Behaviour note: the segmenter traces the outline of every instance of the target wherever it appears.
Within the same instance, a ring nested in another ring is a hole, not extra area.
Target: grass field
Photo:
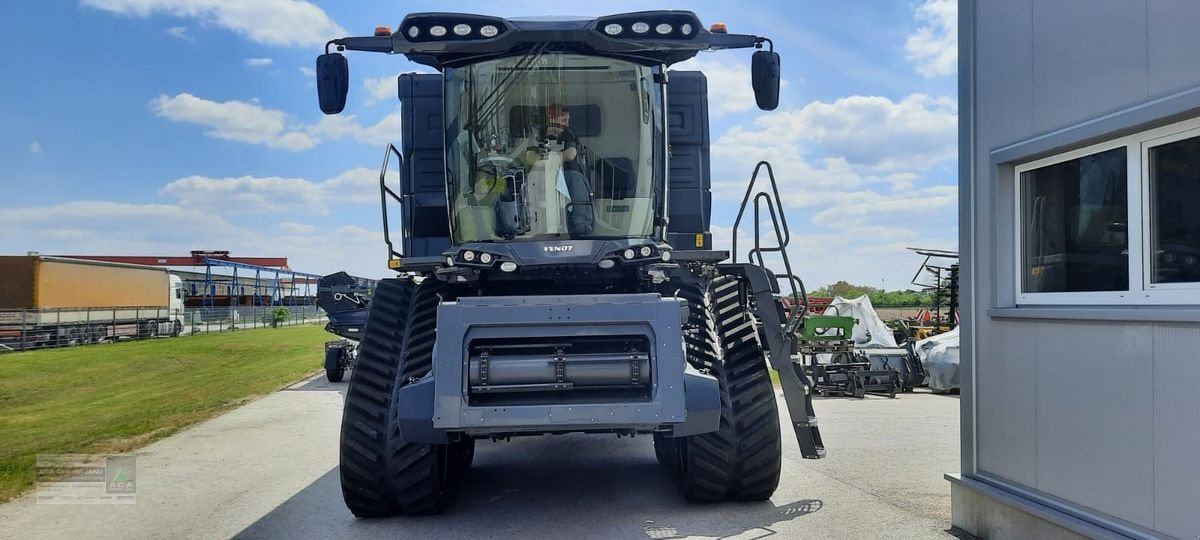
[[[315,372],[322,367],[323,346],[329,335],[316,325],[232,332],[176,338],[67,348],[0,355],[0,501],[11,499],[31,487],[35,478],[35,455],[62,453],[111,453],[129,451],[235,407],[252,398],[281,388]]]

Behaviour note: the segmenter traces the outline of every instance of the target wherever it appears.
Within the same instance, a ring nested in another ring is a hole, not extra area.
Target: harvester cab
[[[762,500],[778,485],[781,462],[778,418],[768,365],[777,369],[799,445],[806,459],[825,455],[812,406],[812,385],[790,354],[804,304],[803,284],[792,275],[785,250],[789,237],[776,189],[751,194],[765,163],[756,168],[737,220],[754,198],[755,245],[744,262],[712,247],[707,82],[700,72],[668,71],[669,66],[709,50],[754,48],[751,82],[759,108],[772,111],[779,101],[779,57],[766,37],[728,33],[722,24],[707,29],[688,11],[649,11],[585,19],[515,19],[452,13],[409,14],[395,31],[381,26],[373,36],[333,39],[316,62],[320,108],[329,115],[343,111],[350,82],[345,50],[400,54],[439,73],[399,76],[403,136],[400,147],[388,146],[379,180],[388,266],[401,274],[377,285],[347,395],[342,433],[341,476],[345,503],[359,517],[440,511],[471,462],[475,440],[552,433],[653,434],[657,458],[691,501]],[[775,226],[775,245],[763,248],[757,237],[763,204]],[[762,254],[775,252],[787,270],[778,275],[766,269]],[[399,240],[390,234],[388,208],[402,208]],[[782,279],[798,308],[785,311],[778,298]],[[387,173],[393,165],[400,171],[398,185]]]

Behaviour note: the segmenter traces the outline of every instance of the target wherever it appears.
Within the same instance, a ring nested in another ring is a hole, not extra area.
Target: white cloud
[[[307,130],[310,135],[322,139],[338,140],[349,137],[365,144],[382,145],[399,141],[401,133],[401,113],[397,111],[387,115],[376,124],[369,126],[364,126],[359,123],[356,115],[332,115],[324,116]]]
[[[38,154],[42,153],[42,147],[39,142],[35,141],[30,144],[29,150],[33,154]]]
[[[270,58],[244,58],[244,64],[249,67],[263,67],[270,66],[274,61]]]
[[[174,26],[166,29],[165,33],[175,38],[190,42],[195,42],[194,38],[188,34],[188,28],[181,26]]]
[[[265,0],[243,1],[211,0],[81,0],[81,4],[120,15],[145,18],[155,15],[166,15],[194,20],[203,25],[211,25],[227,29],[245,36],[253,41],[267,45],[313,47],[322,45],[331,39],[347,35],[347,31],[336,23],[319,7],[305,0]]]
[[[301,131],[289,129],[285,112],[267,109],[256,103],[237,101],[216,102],[197,97],[187,93],[182,93],[172,97],[160,95],[149,104],[158,116],[174,121],[196,124],[210,128],[205,134],[211,137],[226,140],[265,145],[270,147],[295,151],[302,151],[314,147],[318,141]]]
[[[906,39],[905,50],[908,60],[914,63],[917,70],[922,76],[929,78],[954,74],[957,69],[957,35],[958,31],[957,12],[957,0],[925,0],[916,10],[915,17],[921,25]]]
[[[360,124],[355,115],[323,116],[317,123],[307,125],[293,121],[282,111],[263,107],[255,100],[250,102],[233,100],[222,102],[211,101],[185,92],[172,97],[161,95],[151,101],[150,108],[159,116],[173,121],[194,124],[210,128],[205,134],[214,138],[261,145],[298,152],[310,149],[325,140],[354,139],[365,144],[380,145],[399,140],[400,135],[401,117],[398,111],[387,115],[374,125],[366,126]]]
[[[849,96],[830,102],[815,101],[801,108],[770,113],[756,119],[752,128],[737,126],[720,137],[713,147],[713,155],[723,155],[745,165],[764,159],[774,159],[787,166],[805,154],[805,145],[816,145],[828,156],[843,158],[849,165],[868,167],[873,171],[882,173],[925,169],[955,157],[957,150],[957,107],[955,98],[913,94],[897,102],[885,97],[871,96]]]
[[[215,178],[197,175],[176,179],[159,190],[161,194],[177,201],[180,206],[200,209],[232,217],[238,214],[263,213],[281,213],[303,211],[327,214],[331,205],[341,203],[374,203],[379,201],[378,181],[379,173],[375,170],[359,167],[322,181],[316,181],[300,178],[242,176],[238,177]],[[398,182],[398,174],[392,169],[391,182]]]
[[[397,77],[391,77],[386,76],[375,78],[366,78],[363,82],[368,94],[366,104],[371,105],[394,98],[397,94]]]
[[[293,222],[284,222],[279,225],[279,229],[283,232],[289,234],[302,234],[306,235],[315,233],[317,229],[315,226]]]
[[[686,61],[673,65],[671,70],[690,71],[702,71],[707,79],[709,108],[711,116],[718,117],[747,111],[757,107],[751,82],[751,71],[748,63],[724,59],[694,57]],[[790,81],[781,79],[781,91],[790,86]]]
[[[0,252],[19,253],[38,251],[42,253],[77,254],[123,253],[160,255],[185,254],[194,249],[222,249],[241,256],[286,256],[294,270],[323,274],[343,270],[365,277],[380,277],[390,274],[384,263],[382,233],[357,226],[323,227],[286,221],[269,232],[254,226],[233,222],[207,211],[170,204],[131,204],[106,201],[73,201],[51,206],[15,208],[0,208],[0,229],[12,234],[0,235]]]
[[[316,72],[314,68],[302,66],[298,68],[301,74],[306,77],[311,78],[315,77]]]

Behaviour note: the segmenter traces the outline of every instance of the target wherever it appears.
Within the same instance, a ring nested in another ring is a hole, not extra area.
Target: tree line
[[[862,285],[854,285],[842,280],[836,283],[810,291],[809,296],[828,297],[840,296],[851,299],[866,295],[870,298],[873,305],[877,307],[927,307],[932,305],[933,299],[932,294],[913,290],[907,290],[885,291],[878,288]]]

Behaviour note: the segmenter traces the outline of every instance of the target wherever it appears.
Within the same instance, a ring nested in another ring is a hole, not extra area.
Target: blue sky
[[[244,256],[287,256],[296,270],[323,273],[345,268],[363,276],[386,276],[374,178],[387,141],[400,142],[395,75],[420,69],[403,58],[368,54],[351,55],[351,101],[341,117],[324,117],[317,108],[310,67],[327,38],[368,34],[379,24],[397,25],[407,11],[477,11],[478,2],[408,2],[404,3],[188,0],[84,0],[77,2],[4,2],[0,12],[19,51],[8,56],[7,84],[0,86],[6,129],[0,131],[0,186],[0,253],[184,254],[193,249],[222,249]],[[714,185],[714,233],[724,245],[753,162],[768,157],[776,165],[794,236],[793,263],[810,287],[841,279],[896,288],[906,285],[921,260],[903,247],[956,247],[955,0],[806,1],[742,3],[732,10],[726,2],[679,2],[669,7],[694,10],[706,24],[724,20],[732,31],[770,36],[783,59],[785,85],[779,110],[767,114],[754,108],[749,81],[749,51],[708,52],[686,66],[705,69],[710,81]],[[645,2],[546,3],[517,1],[485,12],[496,15],[601,15],[649,8]]]

